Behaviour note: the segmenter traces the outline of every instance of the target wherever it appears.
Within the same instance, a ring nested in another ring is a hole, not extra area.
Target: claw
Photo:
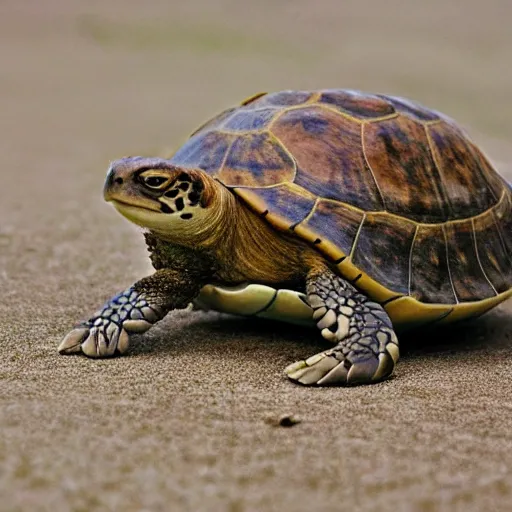
[[[129,336],[127,332],[123,329],[120,334],[119,337],[116,350],[121,354],[125,353],[128,350],[129,346]]]
[[[97,334],[97,351],[100,356],[104,356],[108,355],[109,349],[108,343],[106,338],[104,334],[100,331],[98,331]]]
[[[306,385],[312,385],[316,384],[328,373],[340,363],[333,357],[326,356],[319,361],[314,364],[303,371],[301,376],[297,379],[301,384]]]
[[[144,296],[130,288],[108,300],[105,306],[86,322],[79,325],[67,335],[58,347],[59,353],[64,354],[77,353],[81,352],[85,355],[92,358],[109,357],[126,352],[130,343],[129,334],[134,333],[142,333],[146,331],[164,315],[156,305],[149,305]]]
[[[357,360],[353,363],[348,372],[347,379],[347,384],[353,384],[368,383],[374,381],[373,377],[377,370],[379,365],[379,359],[373,355],[366,358]]]
[[[141,307],[140,311],[141,311],[145,319],[153,323],[157,321],[161,316],[156,311],[151,308],[146,306],[147,307]]]
[[[67,334],[60,344],[57,351],[61,354],[67,354],[78,353],[82,351],[81,345],[88,335],[90,331],[88,327],[76,328]]]
[[[147,321],[140,319],[142,320],[127,320],[123,322],[123,329],[130,333],[142,333],[147,331],[153,325]]]
[[[377,370],[373,376],[373,380],[376,381],[382,380],[391,374],[394,368],[395,362],[396,362],[392,356],[387,353],[380,353],[379,356],[379,364]]]
[[[119,329],[118,325],[112,324],[107,329],[106,333],[102,333],[96,328],[77,328],[71,331],[63,340],[58,348],[60,354],[82,353],[87,356],[92,358],[107,357],[114,355],[116,353],[123,354],[129,349],[129,334],[123,329]]]
[[[347,379],[348,371],[345,365],[345,362],[341,362],[334,368],[316,383],[321,386],[327,386],[338,385],[341,383],[346,383]]]
[[[378,357],[372,354],[364,356],[359,355],[359,359],[354,354],[346,359],[341,360],[328,352],[317,354],[304,361],[299,361],[288,366],[285,370],[286,375],[292,380],[305,385],[316,385],[321,386],[366,384],[383,380],[391,374],[394,368],[394,362],[392,357],[386,353],[381,353]]]
[[[297,361],[287,366],[284,370],[285,374],[289,376],[297,371],[307,367],[307,365],[305,361]]]
[[[86,356],[94,358],[100,357],[99,349],[98,344],[98,333],[97,329],[93,327],[90,331],[88,336],[81,345],[82,351]]]
[[[389,343],[386,347],[386,349],[393,361],[393,364],[397,362],[399,358],[399,348],[397,344],[395,343]]]

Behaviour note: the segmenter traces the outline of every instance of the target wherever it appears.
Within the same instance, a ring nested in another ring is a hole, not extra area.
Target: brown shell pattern
[[[512,287],[512,209],[511,188],[496,172],[481,152],[452,120],[441,114],[404,99],[345,90],[289,91],[257,95],[236,108],[228,109],[201,127],[172,157],[173,164],[201,168],[235,191],[248,188],[266,205],[265,216],[270,221],[279,218],[279,229],[295,230],[300,225],[319,236],[313,243],[324,240],[333,245],[359,269],[375,281],[399,295],[409,295],[424,303],[453,304],[482,300],[506,291]]]

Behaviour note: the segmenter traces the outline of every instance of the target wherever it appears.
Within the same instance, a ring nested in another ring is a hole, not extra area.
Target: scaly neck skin
[[[197,215],[196,220],[191,219],[183,229],[173,229],[172,234],[154,232],[157,237],[168,242],[188,247],[193,250],[205,251],[215,259],[218,268],[212,282],[219,284],[236,284],[244,282],[264,283],[273,285],[284,284],[302,286],[307,272],[305,261],[322,258],[300,239],[274,230],[267,222],[249,209],[239,198],[218,182],[211,180],[214,187],[214,196],[205,216]]]

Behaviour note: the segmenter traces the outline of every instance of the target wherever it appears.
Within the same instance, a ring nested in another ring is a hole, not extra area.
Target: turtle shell
[[[337,267],[340,274],[383,305],[396,323],[423,323],[433,321],[448,321],[483,313],[510,295],[512,283],[512,196],[510,187],[497,173],[482,153],[450,118],[405,99],[346,90],[288,91],[253,96],[239,106],[225,111],[200,127],[170,160],[177,165],[201,168],[229,188],[277,229],[292,232],[309,242]]]

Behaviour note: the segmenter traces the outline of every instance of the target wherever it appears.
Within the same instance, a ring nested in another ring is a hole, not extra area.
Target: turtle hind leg
[[[337,344],[334,347],[302,361],[297,362],[287,367],[285,372],[290,379],[305,385],[317,385],[321,386],[334,385],[367,384],[383,380],[391,375],[399,355],[398,341],[390,320],[383,307],[357,291],[352,285],[326,268],[309,272],[307,283],[307,299],[314,312],[313,316],[324,338]]]

